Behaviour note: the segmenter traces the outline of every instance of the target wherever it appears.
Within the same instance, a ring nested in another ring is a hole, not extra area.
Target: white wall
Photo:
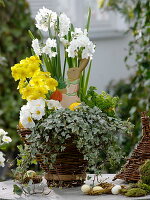
[[[90,85],[96,86],[97,87],[99,92],[100,92],[105,89],[105,88],[112,79],[118,80],[122,78],[124,78],[128,76],[130,72],[126,69],[124,62],[124,58],[127,53],[127,48],[129,40],[129,36],[121,34],[117,32],[113,30],[112,34],[111,36],[111,32],[107,31],[103,32],[100,32],[100,37],[97,37],[99,33],[95,32],[96,37],[92,39],[93,41],[96,45],[96,51],[93,60],[93,62],[91,74]],[[28,0],[29,4],[30,3],[33,16],[34,17],[39,8],[43,7],[44,6],[48,8],[53,10],[57,10],[57,6],[59,11],[65,11],[71,18],[74,21],[79,25],[80,24],[79,22],[83,23],[82,19],[83,20],[81,15],[85,15],[86,14],[82,13],[83,2],[88,0],[86,0],[51,0]],[[111,26],[113,26],[115,22],[114,20],[112,23],[111,21]],[[119,28],[122,26],[119,22]],[[89,0],[87,1],[92,2],[94,1]],[[111,17],[110,19],[107,23],[109,24]],[[102,28],[106,26],[105,23]],[[98,29],[100,26],[102,25],[98,25]],[[114,33],[116,34],[114,38]],[[73,8],[76,7],[76,9]]]
[[[127,50],[126,49],[128,48],[129,36],[125,36],[116,38],[107,38],[101,39],[94,41],[96,44],[96,51],[93,60],[93,64],[92,68],[90,84],[95,85],[98,89],[100,91],[104,90],[105,88],[112,79],[116,80],[116,81],[122,78],[128,77],[130,72],[126,69],[124,62],[124,58],[127,54]]]

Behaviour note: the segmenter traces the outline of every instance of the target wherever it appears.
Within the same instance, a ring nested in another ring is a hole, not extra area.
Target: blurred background
[[[92,14],[90,31],[89,35],[91,39],[96,45],[96,51],[94,55],[91,74],[90,85],[97,87],[99,93],[104,90],[115,96],[119,96],[120,100],[120,106],[117,111],[119,116],[125,120],[129,118],[135,125],[132,136],[121,137],[122,147],[127,157],[141,136],[140,112],[145,110],[149,111],[150,101],[150,56],[149,52],[150,32],[149,26],[150,16],[150,4],[149,0],[74,0],[17,0],[5,1],[0,0],[0,127],[8,131],[13,141],[6,147],[8,148],[4,150],[9,161],[5,168],[0,168],[1,179],[5,178],[9,175],[7,169],[17,154],[16,146],[21,143],[16,131],[20,108],[23,103],[16,88],[17,87],[11,76],[10,68],[21,59],[31,55],[31,41],[28,32],[29,28],[33,32],[35,36],[39,36],[37,30],[34,24],[34,18],[39,8],[46,7],[57,12],[65,12],[71,19],[75,26],[84,28],[89,6],[92,10]],[[114,172],[113,169],[110,171],[108,168],[108,172]]]

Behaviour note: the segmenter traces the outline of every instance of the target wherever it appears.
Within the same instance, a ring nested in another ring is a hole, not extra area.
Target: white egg
[[[89,185],[84,184],[81,188],[81,191],[84,193],[88,193],[91,189]]]
[[[103,190],[103,188],[99,186],[95,186],[94,188],[93,186],[93,191],[95,192],[99,192]]]
[[[121,186],[119,185],[114,186],[111,190],[112,194],[117,195],[115,194],[119,194],[120,189],[121,191]]]

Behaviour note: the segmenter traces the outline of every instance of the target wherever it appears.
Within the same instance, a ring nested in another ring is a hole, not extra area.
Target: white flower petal
[[[50,109],[62,109],[62,106],[59,101],[53,100],[46,100],[46,102],[49,110]]]
[[[65,13],[62,13],[59,17],[59,27],[60,31],[59,36],[62,37],[68,34],[68,33],[70,26],[71,23],[70,20]]]
[[[32,47],[36,55],[40,56],[41,54],[41,50],[38,39],[34,39],[32,42]]]
[[[13,140],[11,138],[7,136],[3,136],[2,141],[5,143],[9,143]]]
[[[0,136],[3,136],[8,134],[8,132],[6,132],[2,129],[0,129]]]
[[[41,9],[40,8],[35,18],[36,22],[36,26],[39,30],[48,31],[48,28],[49,24],[47,23],[50,23],[50,27],[53,27],[55,22],[56,22],[57,18],[57,14],[54,12],[53,12],[50,10],[44,7]]]

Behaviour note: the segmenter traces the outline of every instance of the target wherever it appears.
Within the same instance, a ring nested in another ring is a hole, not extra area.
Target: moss
[[[150,185],[149,185],[142,183],[138,183],[138,187],[146,191],[147,195],[148,194],[150,193]]]
[[[148,160],[138,169],[140,170],[141,178],[142,182],[146,184],[150,185],[150,160]]]
[[[128,189],[135,188],[139,188],[139,187],[137,183],[133,183],[129,185]]]
[[[129,189],[125,194],[125,196],[132,197],[136,197],[145,196],[147,194],[146,191],[140,188],[131,188],[133,189]]]
[[[127,194],[128,189],[122,189],[118,192],[121,192],[119,193],[124,195],[126,192]]]

